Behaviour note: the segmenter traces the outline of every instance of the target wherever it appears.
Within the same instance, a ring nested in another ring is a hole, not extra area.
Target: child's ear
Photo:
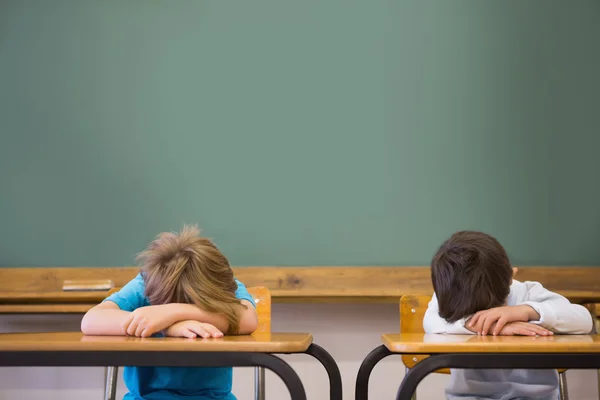
[[[511,283],[512,285],[512,279],[514,279],[514,277],[518,271],[518,268],[514,267],[512,267],[513,275],[512,273]]]

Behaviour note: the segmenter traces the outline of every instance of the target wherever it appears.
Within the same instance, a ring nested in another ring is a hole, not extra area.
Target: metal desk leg
[[[308,348],[305,353],[317,359],[324,367],[328,375],[330,383],[330,400],[342,400],[342,380],[339,368],[333,357],[323,348],[313,342]]]
[[[412,395],[411,400],[417,400],[417,395],[416,390],[413,394],[413,397]],[[405,367],[405,375],[407,375],[410,369],[407,367]]]
[[[265,400],[265,395],[266,390],[265,383],[265,367],[254,367],[255,387],[255,397],[254,395],[255,400]]]
[[[105,391],[104,400],[115,400],[117,384],[118,368],[117,366],[109,366],[105,368]]]
[[[252,365],[266,368],[271,370],[281,378],[288,389],[292,400],[306,400],[306,395],[304,387],[298,375],[292,367],[280,358],[272,354],[258,353],[242,356],[245,358],[244,363],[237,363],[235,362],[227,363],[232,366],[237,366]],[[239,358],[240,356],[233,353],[233,357]]]
[[[383,344],[369,353],[362,362],[357,375],[355,390],[355,400],[368,400],[368,389],[370,374],[377,363],[384,358],[393,354]]]
[[[568,393],[568,388],[566,374],[566,370],[565,372],[559,373],[559,399],[562,400],[569,400]]]

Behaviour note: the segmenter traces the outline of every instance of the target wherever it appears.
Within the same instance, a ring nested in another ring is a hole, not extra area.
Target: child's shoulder
[[[554,296],[556,294],[546,289],[540,282],[534,281],[521,281],[513,280],[510,289],[510,293],[508,301],[508,305],[519,305],[528,301],[534,301]]]
[[[132,311],[138,308],[150,305],[149,301],[145,295],[145,282],[140,272],[136,277],[131,280],[118,291],[107,297],[104,301],[111,301],[117,304],[121,310]]]
[[[142,273],[140,272],[123,287],[127,288],[131,291],[140,291],[144,292],[145,290],[145,281],[144,281]]]
[[[515,279],[514,278],[510,288],[511,292],[516,291],[526,291],[539,288],[543,288],[543,286],[540,282],[534,281],[519,281]]]

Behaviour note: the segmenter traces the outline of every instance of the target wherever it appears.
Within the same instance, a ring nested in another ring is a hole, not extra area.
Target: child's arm
[[[165,320],[170,323],[165,327],[162,327],[158,330],[162,330],[178,322],[191,320],[212,325],[222,332],[227,332],[229,329],[229,323],[223,315],[215,313],[208,312],[194,305],[188,304],[169,304],[164,307],[170,307],[164,318],[173,317]],[[257,327],[258,321],[254,300],[243,283],[235,279],[237,285],[237,289],[235,293],[236,298],[240,300],[240,310],[239,331],[236,333],[241,335],[253,333]],[[156,315],[156,310],[149,310],[149,312],[139,311],[137,310],[133,312],[143,314],[145,318],[152,318]],[[127,331],[139,331],[139,327],[135,328],[131,327]],[[134,326],[137,326],[137,320],[134,320]],[[143,322],[144,318],[137,318]]]
[[[169,327],[187,315],[186,311],[187,307],[179,307],[188,305],[171,304],[151,306],[143,306],[130,311],[124,303],[117,298],[109,298],[88,311],[84,316],[81,323],[81,329],[84,334],[89,335],[127,335],[141,337],[148,337]]]
[[[105,335],[114,336],[127,335],[126,329],[124,329],[124,323],[130,316],[131,312],[121,310],[117,304],[111,301],[106,301],[97,305],[88,311],[84,316],[81,322],[81,331],[86,335]]]
[[[207,323],[203,323],[193,320],[188,320],[184,321],[180,321],[172,325],[163,332],[166,336],[173,337],[195,338],[199,337],[204,338],[219,338],[223,337],[223,333],[214,326]]]
[[[164,329],[165,336],[194,338],[198,337],[207,338],[218,338],[223,337],[223,333],[216,326],[204,322],[200,322],[196,320],[183,320],[175,323],[165,330]],[[248,307],[242,313],[239,326],[240,331],[239,334],[250,334],[256,329],[257,321],[256,312],[253,312],[254,306],[249,302],[242,299],[242,303]]]
[[[128,335],[142,337],[148,337],[169,327],[177,322],[187,320],[193,320],[213,325],[223,332],[228,330],[228,322],[223,315],[208,312],[190,304],[170,304],[149,306],[144,295],[144,285],[142,277],[138,275],[118,292],[111,295],[102,303],[89,310],[82,319],[81,328],[82,332],[87,335]],[[253,332],[257,325],[257,317],[252,297],[248,293],[245,286],[238,281],[238,290],[235,295],[241,300],[240,309],[240,329],[239,334],[248,334]]]
[[[192,304],[171,304],[141,307],[131,312],[120,309],[115,302],[108,300],[96,306],[87,312],[82,320],[81,327],[82,332],[87,335],[128,335],[142,337],[148,337],[167,328],[180,321],[193,320],[213,325],[222,332],[226,332],[229,326],[227,320],[220,314],[210,313]],[[256,329],[256,313],[253,305],[245,300],[241,303],[247,306],[240,313],[240,334],[250,334]]]
[[[89,310],[84,316],[81,322],[81,329],[84,334],[89,335],[127,335],[127,327],[125,324],[130,317],[133,311],[145,305],[144,292],[144,285],[142,277],[139,273],[136,277],[129,282],[118,292],[111,295],[101,303]]]
[[[435,294],[434,294],[429,304],[423,320],[423,327],[426,333],[437,333],[460,334],[474,334],[474,332],[468,329],[465,325],[467,318],[463,318],[453,323],[448,323],[446,320],[439,316],[438,302]]]
[[[240,319],[239,332],[240,335],[248,334],[252,334],[256,330],[258,326],[258,316],[254,304],[246,300],[241,300],[241,303],[247,307],[242,311]]]
[[[192,320],[210,324],[214,326],[222,332],[227,332],[229,328],[229,324],[226,318],[222,315],[208,312],[194,305],[188,304],[169,304],[172,308],[171,312],[173,316],[174,320],[169,326],[179,321]],[[257,317],[255,308],[253,304],[247,300],[243,299],[240,306],[240,321],[238,334],[250,334],[256,329],[257,323]],[[150,316],[152,311],[147,314]]]
[[[568,299],[558,294],[545,289],[540,283],[534,282],[523,282],[527,285],[528,293],[528,300],[524,303],[534,309],[539,315],[539,320],[529,322],[537,324],[556,333],[569,334],[587,334],[591,332],[593,327],[592,317],[587,309],[580,305],[570,303]]]
[[[241,282],[236,279],[237,289],[235,294],[237,298],[241,300],[241,303],[245,306],[240,315],[239,328],[239,334],[251,334],[258,328],[258,317],[253,298],[248,292],[246,286]]]
[[[177,322],[191,320],[212,325],[222,332],[227,332],[229,329],[229,324],[226,318],[220,314],[210,313],[194,305],[186,304],[173,304],[174,308],[171,311],[176,318],[171,325]],[[237,334],[243,335],[252,333],[256,330],[258,323],[257,314],[253,298],[248,292],[246,286],[241,282],[236,279],[237,288],[235,295],[240,301],[240,311],[239,330]]]
[[[483,335],[490,333],[495,335],[499,334],[505,325],[512,322],[526,322],[540,326],[554,333],[573,334],[588,334],[592,329],[592,319],[590,313],[582,306],[570,303],[567,299],[560,295],[547,290],[538,282],[524,282],[526,293],[525,301],[519,305],[498,307],[476,313],[469,323],[469,328]]]
[[[427,333],[467,334],[473,334],[477,331],[469,325],[469,318],[467,317],[453,323],[449,323],[439,316],[437,300],[434,295],[424,318],[424,328]],[[537,335],[544,336],[552,334],[541,326],[523,322],[511,322],[504,325],[498,329],[496,334],[509,336],[516,335],[536,336]],[[492,329],[497,328],[493,324]]]
[[[227,321],[221,316],[206,312],[193,305],[185,304],[170,304],[150,306],[145,296],[145,285],[142,277],[139,273],[134,279],[129,282],[118,292],[111,295],[100,304],[88,311],[82,319],[81,328],[82,332],[87,335],[128,335],[142,337],[148,337],[167,328],[177,322],[184,320],[195,319],[212,324],[220,328],[227,327]]]

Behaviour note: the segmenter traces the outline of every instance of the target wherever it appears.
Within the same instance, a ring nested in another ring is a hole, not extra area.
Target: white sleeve
[[[429,303],[423,321],[423,327],[426,333],[433,333],[464,334],[473,334],[475,333],[465,328],[466,317],[453,323],[449,323],[439,315],[438,303],[435,293]]]
[[[540,316],[539,321],[528,321],[531,323],[537,324],[556,333],[569,334],[587,334],[591,332],[593,325],[592,318],[588,310],[584,307],[580,305],[570,303],[568,299],[558,294],[552,292],[546,289],[538,282],[525,282],[527,289],[527,301],[523,303],[533,308]]]

